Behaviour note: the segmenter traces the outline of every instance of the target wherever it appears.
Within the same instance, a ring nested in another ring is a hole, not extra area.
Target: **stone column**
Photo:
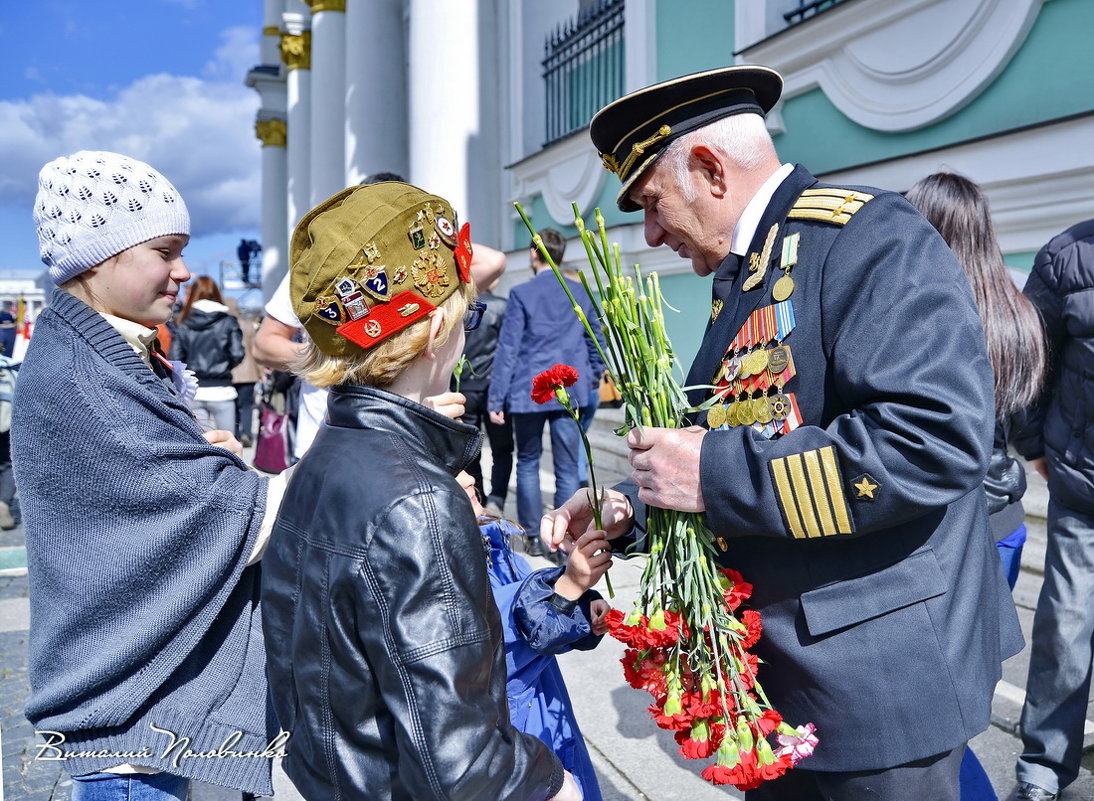
[[[284,118],[259,119],[256,123],[256,135],[262,143],[262,216],[261,243],[263,247],[261,269],[263,302],[269,300],[288,267],[288,246],[289,230],[286,225],[288,196],[286,190],[288,166],[286,145],[287,125]]]
[[[447,0],[410,0],[409,107],[410,179],[427,190],[445,197],[454,205],[462,221],[471,220],[473,240],[489,244],[497,242],[500,192],[497,107],[497,43],[492,36],[480,36],[480,14],[485,21],[497,12],[492,0],[473,3],[454,3]]]
[[[311,101],[310,85],[311,33],[307,26],[308,14],[294,11],[283,14],[284,31],[280,41],[281,57],[287,68],[287,123],[288,127],[287,160],[288,164],[287,191],[288,195],[286,223],[290,231],[301,217],[310,209]],[[287,0],[287,7],[306,7],[297,0]]]
[[[346,0],[306,0],[311,6],[312,57],[311,70],[310,206],[313,206],[345,187],[344,155],[346,64]]]
[[[405,40],[402,0],[350,0],[346,9],[346,39],[354,44],[346,50],[345,141],[345,182],[347,186],[359,183],[364,177],[377,172],[391,172],[408,177],[407,120],[407,86]]]

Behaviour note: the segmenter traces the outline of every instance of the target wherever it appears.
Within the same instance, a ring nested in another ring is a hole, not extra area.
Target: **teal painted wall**
[[[786,100],[782,111],[787,132],[774,138],[783,160],[802,163],[818,174],[884,160],[1094,110],[1094,48],[1089,45],[1089,33],[1094,27],[1094,4],[1088,0],[1048,0],[1023,45],[996,80],[962,110],[935,124],[912,132],[886,133],[868,129],[844,117],[819,88]]]
[[[656,79],[660,81],[690,73],[734,64],[734,4],[725,0],[689,0],[685,3],[675,0],[658,0],[656,11]]]

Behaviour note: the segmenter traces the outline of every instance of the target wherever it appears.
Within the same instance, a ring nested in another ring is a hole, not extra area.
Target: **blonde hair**
[[[425,349],[428,341],[430,317],[426,317],[383,340],[369,349],[354,347],[349,355],[339,356],[324,353],[313,342],[309,342],[302,356],[289,365],[290,369],[304,380],[317,387],[328,387],[345,383],[357,384],[382,388],[391,384]],[[437,308],[445,310],[445,323],[434,346],[442,347],[457,325],[462,325],[467,308],[475,293],[473,284],[460,282],[460,287]]]

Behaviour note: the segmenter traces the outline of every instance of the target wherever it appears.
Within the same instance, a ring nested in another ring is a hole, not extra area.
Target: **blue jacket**
[[[555,655],[572,649],[590,650],[599,643],[601,636],[591,634],[589,603],[601,596],[593,591],[586,592],[578,602],[567,601],[554,593],[553,585],[564,568],[549,568],[533,571],[525,561],[509,549],[509,536],[520,531],[512,524],[503,520],[491,520],[480,527],[489,550],[488,568],[491,586],[501,616],[506,648],[507,687],[511,724],[520,731],[537,736],[551,747],[581,788],[585,801],[601,801],[601,795],[590,758],[572,710],[571,703]]]
[[[544,269],[531,280],[513,288],[510,292],[497,346],[488,396],[488,410],[518,413],[558,411],[563,407],[555,400],[539,405],[530,396],[533,378],[557,363],[569,364],[579,372],[579,380],[569,390],[574,408],[586,405],[593,387],[597,386],[604,366],[596,347],[573,311],[573,307],[552,270]],[[580,284],[567,279],[567,284],[589,319],[598,340],[603,341],[593,302]]]

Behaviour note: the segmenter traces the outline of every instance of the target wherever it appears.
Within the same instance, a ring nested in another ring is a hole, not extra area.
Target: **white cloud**
[[[202,71],[204,77],[211,80],[231,82],[242,82],[244,77],[251,68],[260,62],[260,51],[257,30],[253,27],[234,27],[222,31],[220,35],[221,43],[214,53],[214,59],[206,64]]]
[[[260,144],[254,134],[254,117],[260,100],[255,92],[242,85],[246,67],[228,75],[228,54],[217,58],[225,71],[223,81],[164,75],[145,76],[120,91],[113,99],[100,100],[81,95],[60,96],[44,94],[17,101],[0,101],[0,151],[6,154],[0,176],[0,205],[25,209],[28,218],[37,186],[37,172],[44,163],[58,156],[83,149],[113,150],[147,161],[175,184],[188,204],[194,236],[258,227],[260,218]],[[227,30],[222,36],[227,46],[237,34]]]

